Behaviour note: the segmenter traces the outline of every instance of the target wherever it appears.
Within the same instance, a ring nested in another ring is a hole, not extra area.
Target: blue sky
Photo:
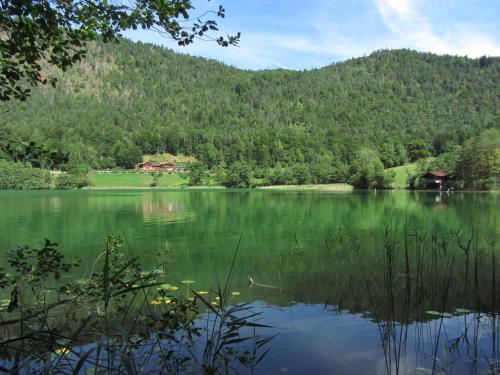
[[[210,0],[193,0],[196,10],[192,13],[198,15],[209,9],[217,9],[220,3],[226,8],[226,18],[218,21],[221,31],[234,34],[238,31],[242,33],[240,45],[236,47],[222,48],[211,42],[199,42],[187,47],[178,47],[174,42],[153,32],[141,31],[128,32],[124,35],[133,40],[161,44],[180,52],[214,59],[245,69],[285,68],[299,70],[325,66],[331,63],[365,55],[380,49],[408,48],[441,54],[464,55],[478,57],[483,55],[500,56],[500,0]]]

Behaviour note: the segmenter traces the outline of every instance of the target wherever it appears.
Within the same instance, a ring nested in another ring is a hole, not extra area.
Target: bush
[[[224,184],[227,187],[243,188],[247,188],[252,187],[252,183],[253,173],[251,168],[249,164],[243,161],[239,161],[230,166],[228,171],[226,180]]]
[[[85,175],[63,174],[61,174],[55,178],[55,189],[67,190],[68,189],[79,189],[89,185],[89,181],[87,176]]]
[[[356,157],[351,166],[351,176],[350,183],[359,188],[383,188],[386,184],[383,164],[378,157],[377,152],[371,149],[365,148],[360,150],[356,153]]]
[[[11,162],[4,160],[0,160],[0,189],[7,190],[26,190],[49,189],[51,183],[50,174],[47,170],[29,167],[19,163]]]
[[[158,185],[159,180],[163,175],[164,174],[160,171],[153,171],[155,172],[151,172],[152,180],[150,183],[149,187],[157,187]]]
[[[204,164],[200,162],[195,162],[190,164],[189,163],[187,177],[189,181],[187,185],[194,186],[199,186],[203,184],[206,177],[207,171],[207,166]]]
[[[282,167],[280,166],[273,169],[266,180],[266,184],[271,185],[297,185],[297,180],[292,170],[287,167]]]

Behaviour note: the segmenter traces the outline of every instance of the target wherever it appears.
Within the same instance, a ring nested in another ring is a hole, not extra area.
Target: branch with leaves
[[[30,87],[49,83],[55,87],[57,78],[50,75],[46,66],[56,66],[64,71],[86,56],[86,42],[100,38],[106,42],[118,40],[124,30],[140,28],[150,30],[155,30],[177,42],[181,46],[186,46],[198,39],[217,42],[220,46],[238,45],[240,33],[233,36],[213,36],[212,33],[219,31],[216,20],[206,17],[225,18],[225,10],[221,5],[217,10],[206,12],[201,17],[191,18],[190,14],[194,9],[191,0],[132,0],[128,1],[58,0],[1,0],[0,5],[0,100],[5,101],[13,99],[24,101],[30,96]]]

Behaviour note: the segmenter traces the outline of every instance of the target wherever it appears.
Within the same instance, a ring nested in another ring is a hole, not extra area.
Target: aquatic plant
[[[62,276],[79,265],[78,262],[67,262],[54,243],[47,240],[40,250],[28,246],[17,248],[8,254],[12,274],[0,270],[0,288],[12,296],[0,308],[0,365],[2,371],[21,373],[41,372],[52,373],[77,373],[81,370],[96,372],[139,374],[144,373],[187,372],[222,373],[242,366],[253,368],[265,356],[264,341],[254,331],[265,326],[256,322],[260,315],[245,305],[232,305],[228,303],[229,287],[219,288],[219,303],[216,307],[195,291],[196,298],[186,299],[175,295],[177,287],[163,282],[164,275],[154,271],[143,271],[138,257],[126,258],[121,250],[122,242],[118,237],[107,237],[105,243],[105,249],[96,259],[89,274],[82,279],[65,282]],[[199,314],[207,310],[205,319]],[[216,329],[206,329],[212,323]],[[244,334],[244,330],[252,333]]]

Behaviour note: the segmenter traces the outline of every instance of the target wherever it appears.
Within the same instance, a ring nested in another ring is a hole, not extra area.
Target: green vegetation
[[[391,173],[394,175],[393,181],[390,185],[391,187],[400,189],[409,187],[409,181],[411,177],[415,175],[424,173],[427,169],[431,169],[432,163],[436,158],[431,157],[411,163],[407,163],[403,165],[386,169],[386,172]],[[426,165],[427,168],[422,168],[422,165]]]
[[[49,171],[41,169],[34,168],[18,163],[9,162],[4,160],[0,160],[0,189],[13,190],[26,190],[49,189],[51,186],[51,179]]]
[[[394,173],[394,179],[390,187],[397,188],[408,188],[408,179],[409,175],[413,174],[416,168],[416,163],[409,163],[404,165],[387,169],[387,171]]]
[[[217,62],[178,54],[164,48],[121,40],[119,44],[92,43],[88,45],[88,55],[84,62],[64,73],[57,73],[60,82],[56,88],[35,89],[28,103],[22,103],[2,116],[6,131],[20,142],[32,141],[47,150],[53,150],[66,155],[67,161],[62,160],[60,168],[75,173],[117,167],[132,168],[148,154],[188,155],[206,165],[210,174],[229,186],[252,186],[256,184],[321,184],[349,182],[359,187],[388,186],[392,177],[381,173],[380,163],[388,169],[431,156],[444,160],[443,155],[459,154],[459,150],[471,140],[488,130],[493,132],[500,127],[500,110],[497,98],[500,73],[500,58],[469,59],[464,57],[442,56],[405,50],[379,51],[367,56],[304,72],[278,70],[253,72],[236,69]],[[466,180],[463,185],[478,188],[493,186],[491,181],[499,178],[495,168],[480,176],[481,161],[469,159],[471,163],[479,163],[473,168],[469,162],[460,164],[461,171],[453,174]],[[249,166],[254,179],[234,180],[234,168],[241,169],[242,165]],[[359,156],[368,152],[372,155],[370,165],[361,166]],[[50,153],[39,157],[39,164],[51,165]],[[486,183],[472,182],[479,178]]]
[[[251,166],[247,163],[242,161],[238,161],[232,164],[227,173],[225,181],[223,181],[224,185],[228,187],[241,188],[247,188],[252,187],[253,173]]]
[[[366,148],[358,151],[356,154],[351,167],[350,182],[355,186],[362,188],[381,188],[391,182],[386,176],[383,163],[380,160],[376,151],[371,149]]]
[[[454,175],[461,180],[466,188],[479,189],[487,189],[496,188],[500,182],[500,129],[491,129],[482,132],[478,137],[474,137],[466,141],[463,147],[455,150],[447,154],[443,154],[438,160],[443,162],[444,165],[451,160],[454,164]]]
[[[153,182],[153,178],[151,174],[145,173],[138,173],[117,172],[113,173],[95,173],[90,175],[90,180],[92,187],[99,188],[124,188],[129,187],[144,188],[151,187],[151,183]],[[156,187],[165,188],[176,188],[187,185],[188,181],[182,175],[174,173],[166,173],[161,175],[157,180]]]
[[[188,184],[191,186],[201,186],[204,182],[207,176],[206,174],[207,166],[202,163],[198,162],[193,162],[195,163],[190,163],[188,166],[188,170],[187,177],[189,181]]]
[[[194,8],[190,0],[160,2],[155,4],[136,1],[118,4],[103,2],[98,4],[68,0],[62,8],[59,4],[47,0],[35,1],[0,3],[0,33],[3,37],[0,41],[0,100],[5,101],[12,99],[25,101],[30,93],[30,86],[51,83],[54,87],[58,77],[48,74],[47,66],[55,66],[65,71],[75,63],[80,61],[87,53],[86,42],[92,40],[115,41],[123,30],[152,29],[169,36],[181,46],[192,44],[195,39],[209,38],[224,47],[237,44],[241,35],[214,38],[213,33],[218,30],[216,21],[205,17],[225,17],[225,10],[220,4],[217,10],[208,11],[203,14],[191,13]]]
[[[5,160],[0,160],[0,190],[32,190],[49,189],[53,188],[58,189],[78,189],[90,185],[86,175],[77,175],[65,173],[56,174],[51,174],[47,169],[33,168],[26,164],[10,162]]]
[[[463,146],[456,145],[448,151],[441,154],[436,158],[431,158],[421,159],[416,162],[412,172],[408,177],[408,186],[411,188],[421,188],[421,177],[425,172],[435,170],[442,170],[448,173],[452,180],[450,187],[454,189],[484,190],[497,189],[500,183],[500,129],[485,129],[477,136],[472,137],[465,142]]]
[[[89,181],[87,175],[75,175],[63,173],[55,177],[54,188],[62,190],[69,189],[79,189],[85,187],[89,185]]]
[[[68,273],[79,267],[79,261],[68,262],[55,243],[46,239],[43,248],[37,249],[26,245],[12,250],[6,256],[11,273],[0,271],[0,289],[11,297],[0,301],[0,314],[2,321],[0,328],[0,362],[2,371],[10,373],[79,373],[83,367],[86,373],[116,373],[118,369],[146,368],[152,373],[202,373],[213,374],[226,373],[239,367],[247,367],[252,373],[267,353],[266,346],[272,337],[261,338],[255,330],[269,327],[258,322],[261,313],[252,311],[246,304],[235,303],[230,290],[231,266],[226,283],[209,292],[199,293],[187,287],[187,296],[175,292],[179,288],[166,283],[169,253],[161,251],[157,254],[154,268],[149,271],[142,268],[138,257],[127,258],[121,249],[122,243],[118,237],[107,237],[105,248],[95,260],[90,274],[80,279],[67,281]],[[139,374],[145,371],[131,371],[127,373]],[[201,319],[200,314],[206,311],[206,318]],[[201,328],[209,325],[214,328],[203,330]],[[254,333],[243,334],[243,330]],[[200,346],[197,341],[206,343]],[[143,351],[150,354],[144,357]]]

